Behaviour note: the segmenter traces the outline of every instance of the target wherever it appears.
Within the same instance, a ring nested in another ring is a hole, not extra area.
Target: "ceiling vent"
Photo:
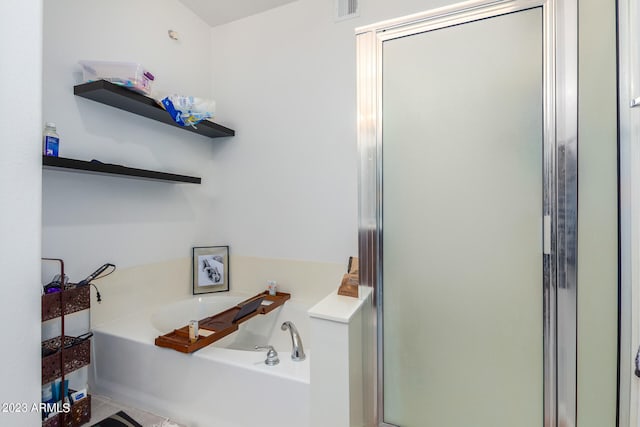
[[[359,16],[359,0],[335,0],[335,20],[340,21],[357,17]]]

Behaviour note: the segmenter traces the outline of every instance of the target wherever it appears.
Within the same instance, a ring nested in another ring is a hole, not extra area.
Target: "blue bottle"
[[[43,136],[43,155],[48,156],[58,157],[59,147],[59,135],[57,134],[56,127],[55,123],[48,122],[45,125]]]

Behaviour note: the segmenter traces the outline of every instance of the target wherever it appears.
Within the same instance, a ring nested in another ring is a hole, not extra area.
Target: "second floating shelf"
[[[43,167],[50,169],[66,169],[90,173],[112,175],[118,175],[141,179],[183,183],[201,184],[201,178],[183,175],[140,169],[123,166],[119,165],[65,158],[59,157],[43,156]]]

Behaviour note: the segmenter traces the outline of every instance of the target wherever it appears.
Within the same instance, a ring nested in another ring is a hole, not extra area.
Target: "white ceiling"
[[[215,26],[223,24],[243,18],[252,15],[295,1],[296,0],[180,0],[183,4],[211,26]]]

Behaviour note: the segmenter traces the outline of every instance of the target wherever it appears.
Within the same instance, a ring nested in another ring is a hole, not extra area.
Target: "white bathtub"
[[[310,353],[308,307],[290,300],[267,315],[259,315],[241,324],[239,330],[219,341],[192,354],[186,354],[153,345],[155,337],[187,324],[190,319],[201,319],[224,310],[247,298],[247,296],[216,295],[191,298],[153,309],[145,309],[134,315],[94,327],[92,371],[90,376],[92,392],[168,417],[191,427],[309,426],[309,374]],[[294,322],[300,332],[307,358],[301,362],[291,361],[291,339],[288,331],[282,331],[279,326],[286,320]],[[253,346],[272,344],[279,353],[280,363],[275,366],[264,365],[266,351],[253,351]]]

